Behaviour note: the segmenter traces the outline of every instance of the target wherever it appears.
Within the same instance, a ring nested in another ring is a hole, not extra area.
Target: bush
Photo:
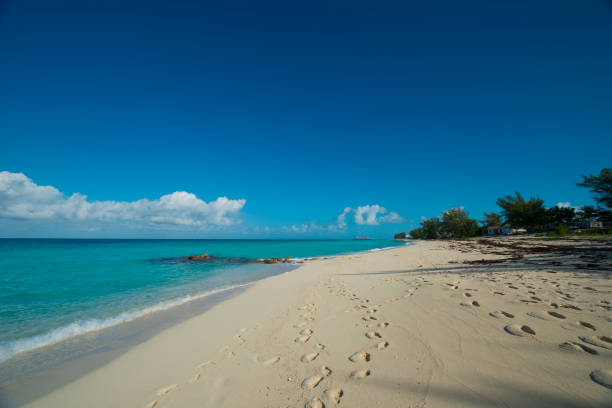
[[[569,235],[569,231],[567,226],[565,225],[558,225],[555,229],[555,233],[560,236],[565,236]]]
[[[425,235],[422,229],[421,228],[417,228],[410,231],[409,234],[412,238],[417,239],[424,239],[425,237]]]
[[[554,231],[552,232],[547,233],[546,236],[551,237],[561,237],[570,235],[569,232],[568,227],[564,225],[557,225]]]

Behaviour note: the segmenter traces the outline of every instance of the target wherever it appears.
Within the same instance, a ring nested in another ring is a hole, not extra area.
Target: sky
[[[547,207],[566,202],[573,206],[594,204],[587,190],[576,186],[582,174],[593,174],[612,164],[612,1],[521,1],[273,2],[124,0],[120,1],[0,0],[0,237],[169,238],[348,238],[360,235],[381,238],[416,227],[423,217],[437,216],[449,208],[462,207],[481,220],[483,211],[497,211],[496,198],[516,191],[545,200]]]

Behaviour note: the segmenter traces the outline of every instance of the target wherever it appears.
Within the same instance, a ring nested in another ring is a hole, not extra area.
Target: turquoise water
[[[175,258],[204,252],[222,257],[254,258],[285,257],[297,258],[332,255],[385,248],[403,244],[392,240],[61,240],[22,240],[0,239],[0,351],[0,363],[22,352],[57,343],[75,336],[127,322],[149,313],[166,309],[249,283],[288,270],[288,265],[241,264],[224,259],[213,262],[189,262]]]

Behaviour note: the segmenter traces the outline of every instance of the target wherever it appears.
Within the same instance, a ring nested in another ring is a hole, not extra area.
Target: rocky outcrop
[[[278,257],[268,258],[242,258],[217,256],[212,254],[203,253],[199,255],[191,255],[186,257],[176,258],[168,258],[168,261],[174,259],[203,262],[212,261],[222,261],[236,263],[263,263],[267,264],[286,263],[292,263],[291,257],[287,256],[283,258]]]
[[[212,255],[210,256],[206,253],[204,253],[200,255],[190,255],[188,258],[189,260],[206,261],[211,259],[211,257],[213,258],[216,256]]]

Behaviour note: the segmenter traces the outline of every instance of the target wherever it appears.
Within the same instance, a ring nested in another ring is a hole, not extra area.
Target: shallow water
[[[24,240],[2,239],[0,245],[0,362],[8,360],[17,354],[66,341],[77,336],[131,321],[143,316],[220,293],[287,270],[287,265],[238,264],[227,260],[212,262],[168,262],[162,259],[205,253],[226,257],[248,258],[285,257],[297,258],[333,255],[403,245],[399,242],[388,240],[63,240]]]

